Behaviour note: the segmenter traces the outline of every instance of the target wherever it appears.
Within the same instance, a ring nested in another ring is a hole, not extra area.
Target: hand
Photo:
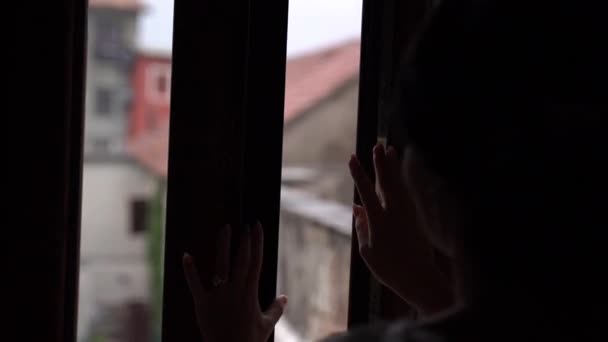
[[[241,237],[231,278],[228,279],[230,260],[230,250],[231,230],[230,226],[224,227],[219,235],[218,252],[213,280],[214,286],[210,289],[204,288],[197,270],[194,258],[186,253],[183,258],[183,266],[186,278],[192,295],[199,328],[205,342],[266,342],[282,314],[287,301],[286,296],[279,296],[270,306],[266,312],[262,312],[258,299],[258,286],[263,256],[263,229],[258,222],[251,231],[248,227],[245,234]]]
[[[451,305],[453,301],[451,288],[435,262],[433,249],[421,226],[421,222],[417,217],[415,203],[403,179],[399,159],[394,148],[386,149],[379,144],[374,147],[373,153],[375,170],[380,189],[381,198],[376,193],[374,184],[368,177],[355,156],[350,159],[349,167],[363,205],[354,205],[355,227],[359,243],[360,254],[374,275],[380,282],[394,291],[403,299],[423,314],[431,314],[445,309]]]

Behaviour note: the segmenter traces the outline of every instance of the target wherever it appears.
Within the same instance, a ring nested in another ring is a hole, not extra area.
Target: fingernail
[[[288,300],[287,296],[283,295],[280,295],[278,299],[282,306],[283,306],[287,305],[288,301]]]

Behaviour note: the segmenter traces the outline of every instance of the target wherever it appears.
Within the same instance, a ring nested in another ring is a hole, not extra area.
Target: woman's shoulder
[[[385,342],[444,342],[441,338],[432,334],[412,321],[403,320],[393,323],[380,322],[371,325],[353,329],[353,330],[343,334],[331,336],[323,340],[323,342],[368,342],[372,341]]]

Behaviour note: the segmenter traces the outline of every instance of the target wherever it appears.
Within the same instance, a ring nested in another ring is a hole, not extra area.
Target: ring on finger
[[[214,275],[212,278],[212,286],[214,287],[218,287],[225,284],[227,281],[219,276],[218,275]]]

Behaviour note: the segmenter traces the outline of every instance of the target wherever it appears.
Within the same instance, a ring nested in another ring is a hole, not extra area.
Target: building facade
[[[102,338],[106,341],[149,341],[147,322],[149,295],[149,271],[146,247],[147,205],[155,190],[155,179],[142,169],[129,155],[126,148],[129,136],[130,114],[133,103],[133,91],[132,78],[137,55],[136,30],[141,4],[134,0],[90,0],[88,24],[87,81],[86,87],[81,250],[78,339],[82,342]]]

